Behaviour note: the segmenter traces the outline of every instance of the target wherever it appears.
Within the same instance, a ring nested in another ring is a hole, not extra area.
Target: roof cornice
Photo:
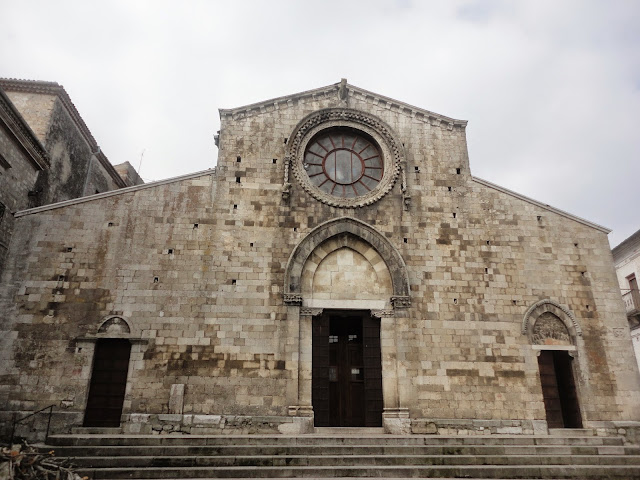
[[[126,194],[177,182],[208,175],[216,175],[216,168],[214,168],[188,174],[145,184],[131,186],[120,189],[73,199],[15,212],[14,217],[16,218],[48,211],[102,199]]]
[[[615,247],[611,250],[616,263],[625,259],[640,249],[640,230],[638,230]]]
[[[393,111],[403,112],[412,117],[434,125],[443,124],[451,129],[454,127],[465,128],[468,121],[455,119],[426,110],[349,84],[345,83],[346,90],[354,97],[358,97],[373,104],[385,107]],[[309,98],[325,97],[329,95],[338,95],[342,82],[277,98],[230,109],[219,109],[220,117],[247,117],[290,106],[293,102]]]
[[[60,100],[67,110],[74,123],[82,134],[99,161],[118,186],[121,188],[126,187],[124,180],[120,177],[107,158],[101,151],[95,139],[70,98],[64,87],[56,82],[51,82],[35,80],[28,80],[0,78],[0,87],[6,91],[10,91],[50,95],[54,95]]]
[[[4,125],[13,135],[33,166],[38,170],[44,170],[50,167],[50,159],[47,152],[32,130],[19,112],[0,87],[0,120]]]
[[[566,212],[525,196],[513,191],[477,177],[472,176],[472,180],[482,185],[493,189],[514,197],[554,213],[600,231],[606,234],[610,233],[612,231],[607,228]]]

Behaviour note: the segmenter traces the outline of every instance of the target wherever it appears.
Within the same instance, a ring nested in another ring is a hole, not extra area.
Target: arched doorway
[[[299,316],[299,343],[298,406],[292,407],[298,412],[303,409],[314,412],[315,426],[382,426],[383,418],[398,417],[399,405],[397,378],[396,334],[394,316],[398,310],[409,307],[408,284],[405,264],[393,246],[377,231],[364,223],[351,218],[343,218],[325,223],[314,230],[296,247],[286,268],[285,303],[291,306],[290,314]]]
[[[128,339],[108,338],[97,340],[95,349],[92,372],[83,426],[92,427],[119,427],[124,402],[131,349],[131,343]]]
[[[522,332],[527,334],[532,345],[537,354],[540,382],[548,428],[582,428],[582,418],[577,385],[574,373],[576,369],[574,358],[577,352],[576,339],[582,333],[574,317],[568,309],[550,300],[543,300],[532,306],[525,315]]]

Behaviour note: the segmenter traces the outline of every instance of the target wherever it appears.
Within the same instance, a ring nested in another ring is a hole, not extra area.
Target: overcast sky
[[[55,81],[63,85],[111,163],[130,162],[147,182],[214,167],[218,153],[212,137],[219,128],[218,108],[230,108],[339,82],[345,76],[349,83],[444,115],[469,121],[467,132],[472,174],[609,228],[612,247],[640,228],[640,119],[640,0],[430,1],[377,1],[367,0],[313,1],[58,1],[0,0],[0,76]]]

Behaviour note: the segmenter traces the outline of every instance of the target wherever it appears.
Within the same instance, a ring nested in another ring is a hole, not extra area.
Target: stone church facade
[[[640,420],[638,376],[605,228],[471,176],[465,134],[466,122],[450,118],[342,83],[235,109],[222,110],[217,168],[18,212],[1,288],[0,399],[4,417],[54,404],[54,428],[116,427],[127,433],[176,432],[204,433],[307,432],[322,426],[381,426],[392,433],[539,433],[554,427],[614,428],[616,422]]]

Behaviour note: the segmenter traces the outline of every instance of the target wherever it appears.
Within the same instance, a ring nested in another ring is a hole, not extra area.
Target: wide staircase
[[[470,436],[417,435],[405,436],[385,435],[377,431],[348,433],[330,430],[310,435],[293,436],[275,435],[215,436],[180,435],[115,435],[81,434],[51,436],[45,448],[54,450],[57,457],[72,457],[80,475],[95,479],[272,478],[307,478],[348,477],[505,479],[640,479],[640,447],[625,445],[622,438],[593,436],[586,432],[564,431],[554,435],[536,436],[514,435]]]

